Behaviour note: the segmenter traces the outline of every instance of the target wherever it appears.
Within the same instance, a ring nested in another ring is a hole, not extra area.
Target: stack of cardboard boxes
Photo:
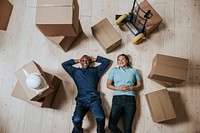
[[[7,0],[0,0],[0,30],[6,30],[8,25],[11,14],[13,7],[13,5]]]
[[[36,17],[36,25],[41,32],[49,39],[54,43],[61,48],[66,52],[67,52],[72,45],[73,45],[76,40],[81,34],[83,32],[79,18],[79,6],[77,0],[37,0]]]
[[[167,55],[157,54],[154,58],[152,64],[152,69],[148,77],[149,78],[159,84],[165,87],[172,87],[176,85],[174,84],[179,84],[183,82],[187,79],[187,73],[188,69],[189,61],[188,59],[181,58]],[[161,90],[148,93],[145,95],[149,108],[152,118],[154,122],[161,122],[172,119],[176,118],[176,115],[168,93],[167,89],[163,89]]]
[[[27,102],[33,104],[37,106],[43,107],[50,108],[54,100],[54,98],[62,82],[59,78],[54,75],[48,73],[43,71],[42,69],[36,62],[32,61],[31,62],[25,65],[21,68],[18,70],[17,70],[15,74],[18,80],[14,89],[12,93],[12,96]],[[37,73],[41,75],[44,79],[48,85],[48,87],[43,90],[41,91],[43,92],[38,93],[34,90],[29,88],[26,83],[27,73],[29,74],[33,73]]]

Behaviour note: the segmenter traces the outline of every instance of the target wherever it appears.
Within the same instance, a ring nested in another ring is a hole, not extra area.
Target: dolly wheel
[[[132,41],[133,44],[139,44],[140,43],[143,38],[144,40],[144,35],[145,34],[141,33],[136,36],[135,37]]]
[[[116,21],[117,26],[118,25],[122,25],[124,20],[128,17],[128,14],[125,14],[121,15]]]

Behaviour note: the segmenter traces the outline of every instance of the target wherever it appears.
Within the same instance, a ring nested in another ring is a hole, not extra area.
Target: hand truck
[[[135,35],[134,39],[132,41],[133,44],[139,44],[144,38],[145,40],[145,27],[148,20],[149,19],[153,16],[153,15],[149,9],[147,12],[146,12],[142,10],[137,2],[137,0],[134,0],[133,5],[131,11],[127,14],[122,14],[124,15],[117,16],[116,23],[117,25],[121,26],[125,24],[131,32],[131,33]]]

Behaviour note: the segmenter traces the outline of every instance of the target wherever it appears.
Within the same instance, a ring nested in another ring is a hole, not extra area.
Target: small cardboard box
[[[78,26],[79,10],[79,6],[77,0],[37,0],[36,17],[36,25],[45,36],[77,36],[78,32]]]
[[[8,25],[11,14],[13,7],[13,5],[7,0],[0,0],[0,30],[6,30]]]
[[[82,28],[80,21],[79,19],[78,35],[76,36],[52,36],[46,37],[55,44],[66,52],[70,49],[71,45],[72,47],[75,41],[76,41],[83,31]]]
[[[120,35],[119,34],[108,20],[106,17],[105,19],[104,19],[95,25],[91,27],[92,32],[94,36],[99,43],[106,53],[109,53],[110,52],[115,48],[121,44],[122,39]]]
[[[24,91],[29,99],[34,101],[38,101],[42,99],[42,98],[47,96],[48,95],[54,91],[52,90],[54,90],[52,85],[42,69],[36,62],[32,61],[31,62],[25,65],[21,68],[15,72],[15,74],[19,82],[24,90]],[[45,80],[47,83],[49,87],[45,89],[40,93],[39,94],[35,91],[29,88],[26,84],[26,80],[27,76],[25,72],[24,73],[24,69],[28,74],[35,73],[41,74],[41,75]]]
[[[154,122],[160,122],[176,118],[176,114],[175,112],[170,98],[167,89],[164,89],[160,90],[148,93],[145,96],[151,115]]]
[[[46,108],[50,108],[54,100],[55,96],[56,95],[61,83],[63,82],[60,79],[54,75],[52,75],[48,73],[45,72],[46,77],[48,78],[50,82],[53,86],[54,91],[45,97],[43,98],[39,101],[31,101],[26,94],[24,90],[22,85],[21,85],[19,81],[17,82],[15,87],[11,95],[12,95],[12,96],[27,102],[37,106]]]
[[[176,57],[165,55],[158,54],[154,57],[152,65],[152,69],[148,77],[149,78],[158,83],[166,87],[172,86],[174,84],[179,84],[183,82],[187,79],[187,75],[189,60],[187,59]]]
[[[140,3],[139,4],[140,8],[145,12],[147,12],[149,9],[153,15],[149,20],[148,18],[145,29],[146,34],[148,34],[158,27],[162,21],[162,18],[160,16],[150,4],[147,0],[145,0]],[[142,17],[144,17],[144,13],[141,11],[140,10],[139,15]],[[141,27],[141,23],[137,23],[136,21],[136,25],[139,27]],[[145,20],[139,19],[137,19],[141,22],[142,22]],[[137,11],[137,6],[136,9]]]

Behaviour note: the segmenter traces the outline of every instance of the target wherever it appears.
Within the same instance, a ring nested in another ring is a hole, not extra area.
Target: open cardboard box
[[[0,30],[6,30],[9,22],[10,17],[12,12],[13,6],[8,0],[0,0]]]
[[[105,19],[104,19],[93,26],[91,28],[93,34],[96,39],[99,43],[106,53],[108,53],[112,51],[114,49],[121,44],[122,39],[120,35],[119,34],[108,20],[106,17]]]
[[[36,25],[45,36],[77,36],[78,34],[78,28],[79,22],[78,24],[79,12],[79,6],[77,0],[37,0],[36,15]]]
[[[39,100],[41,101],[31,101],[24,90],[22,85],[21,85],[19,81],[18,80],[13,91],[11,95],[14,97],[18,98],[19,99],[27,102],[40,107],[50,108],[54,100],[55,95],[56,95],[59,88],[62,82],[59,78],[54,75],[50,74],[45,72],[45,74],[48,79],[52,85],[53,87],[53,92],[49,94],[41,99]]]

